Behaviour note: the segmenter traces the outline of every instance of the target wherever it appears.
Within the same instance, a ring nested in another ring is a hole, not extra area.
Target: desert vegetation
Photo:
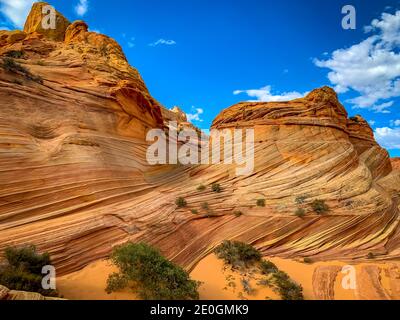
[[[17,62],[13,59],[9,57],[4,57],[1,65],[7,72],[24,75],[23,76],[27,79],[41,84],[43,83],[43,79],[39,76],[31,74],[29,70]]]
[[[307,196],[303,195],[296,197],[295,202],[300,205],[300,204],[304,204],[306,199],[307,199]]]
[[[265,199],[258,199],[256,203],[258,207],[265,207],[266,204]]]
[[[221,188],[220,184],[216,183],[213,183],[211,187],[212,191],[216,193],[220,193],[222,192],[222,188]]]
[[[4,55],[7,57],[11,58],[20,59],[24,57],[24,52],[19,50],[13,50],[6,52]]]
[[[306,215],[306,211],[302,208],[298,208],[295,212],[295,216],[300,217],[298,218],[302,218]]]
[[[129,287],[142,299],[147,300],[195,300],[199,299],[198,288],[200,284],[198,282],[191,280],[187,272],[180,267],[174,264],[161,255],[158,250],[144,243],[129,243],[116,247],[113,251],[110,258],[114,265],[118,266],[119,272],[111,274],[108,278],[106,292],[110,293],[122,290]]]
[[[234,217],[239,217],[243,215],[243,212],[239,210],[236,210],[232,213],[236,216]]]
[[[203,185],[200,185],[196,188],[198,189],[196,190],[201,192],[205,190],[207,188]]]
[[[319,215],[321,215],[325,214],[330,211],[329,207],[324,200],[314,200],[311,204],[313,211]]]
[[[176,199],[175,204],[176,204],[178,208],[183,208],[187,206],[187,201],[182,197],[180,197]]]
[[[56,290],[43,290],[42,283],[43,276],[42,271],[43,266],[51,265],[50,255],[47,253],[40,254],[34,246],[20,247],[22,248],[10,247],[6,248],[4,252],[5,264],[0,266],[0,284],[11,290],[23,291],[40,293],[45,296],[59,296]]]
[[[258,280],[258,284],[270,287],[276,292],[278,293],[283,300],[304,300],[302,287],[295,282],[284,272],[279,270],[275,264],[269,261],[263,260],[260,252],[252,246],[248,244],[236,241],[225,241],[215,249],[214,252],[218,258],[223,260],[226,264],[231,266],[235,270],[241,271],[246,277],[242,278],[241,282],[244,292],[250,296],[253,292],[248,277],[252,275],[256,271],[264,277]]]
[[[224,260],[225,263],[231,265],[234,269],[239,269],[247,267],[261,260],[261,256],[260,252],[250,245],[241,242],[235,241],[225,241],[215,249],[214,252],[218,258]]]

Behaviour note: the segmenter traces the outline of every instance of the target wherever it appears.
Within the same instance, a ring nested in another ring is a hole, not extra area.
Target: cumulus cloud
[[[365,27],[365,31],[371,34],[364,40],[348,48],[343,49],[339,49],[333,52],[328,60],[323,60],[315,59],[314,62],[318,67],[331,69],[328,75],[330,82],[335,86],[335,90],[340,93],[345,93],[352,89],[360,95],[347,101],[352,104],[354,108],[367,108],[376,112],[385,113],[389,112],[389,108],[393,105],[393,101],[387,101],[400,96],[400,10],[393,14],[387,13],[383,13],[381,17],[372,21],[371,25]]]
[[[295,91],[291,92],[287,92],[279,94],[274,94],[270,91],[272,91],[272,86],[268,85],[259,89],[241,90],[237,90],[233,92],[234,95],[245,94],[252,98],[257,98],[249,101],[266,102],[276,102],[287,101],[295,99],[300,98],[306,95],[308,93],[300,93]]]
[[[390,122],[391,126],[400,126],[400,120],[391,120]]]
[[[75,7],[75,11],[78,16],[84,16],[87,12],[89,8],[89,1],[87,0],[79,0],[79,2]]]
[[[201,116],[204,112],[205,111],[201,108],[198,108],[192,107],[192,111],[193,109],[194,113],[189,113],[187,114],[187,118],[189,122],[196,121],[202,122]]]
[[[168,45],[168,46],[172,45],[176,45],[176,42],[173,40],[160,39],[154,42],[149,44],[149,46],[156,47],[154,46],[164,45]]]
[[[0,0],[0,11],[10,22],[14,27],[21,28],[23,27],[27,16],[35,0]]]
[[[375,131],[375,137],[379,144],[385,148],[391,150],[400,149],[400,128],[394,128],[385,127],[381,128],[377,128]]]

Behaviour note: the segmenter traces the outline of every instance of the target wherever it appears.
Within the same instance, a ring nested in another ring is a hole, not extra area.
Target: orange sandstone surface
[[[400,259],[399,195],[400,191],[400,172],[398,160],[390,160],[388,152],[377,144],[368,123],[360,117],[349,119],[346,111],[333,90],[327,87],[316,89],[303,98],[287,102],[263,103],[244,102],[222,111],[213,124],[214,129],[255,128],[255,171],[250,176],[236,176],[235,165],[208,165],[190,166],[166,165],[150,166],[146,160],[146,133],[153,128],[165,129],[167,120],[176,120],[180,126],[191,126],[180,109],[167,110],[152,97],[138,71],[130,66],[120,46],[110,37],[89,31],[84,21],[69,22],[57,12],[57,30],[42,30],[38,22],[43,2],[34,4],[23,31],[0,31],[0,251],[11,245],[35,244],[39,249],[49,251],[60,275],[68,275],[107,257],[114,246],[129,241],[143,241],[158,247],[166,257],[193,272],[222,240],[239,240],[252,244],[266,256],[288,259],[312,258],[314,262],[333,261],[365,263],[370,252],[378,264]],[[323,297],[332,295],[331,286],[336,270],[317,272],[325,284],[319,289]],[[323,216],[314,213],[309,204],[318,199],[325,200],[331,210]],[[29,72],[10,70],[4,66],[6,59],[15,52],[24,52],[13,60]],[[361,271],[361,277],[375,279],[380,274],[375,267]],[[183,196],[189,205],[185,208],[177,208],[174,201]],[[219,182],[222,193],[213,193],[209,185]],[[307,212],[302,219],[293,215],[299,207]],[[265,199],[265,207],[256,207],[256,200]],[[207,202],[212,215],[202,209],[201,204]],[[199,184],[207,186],[205,191],[196,190]],[[244,213],[239,217],[232,213],[239,210]],[[313,287],[320,287],[318,280]]]

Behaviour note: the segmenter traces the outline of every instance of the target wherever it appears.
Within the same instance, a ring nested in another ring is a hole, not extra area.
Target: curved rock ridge
[[[146,160],[146,133],[153,128],[164,128],[167,119],[185,120],[181,113],[166,110],[151,96],[138,71],[129,65],[120,46],[109,37],[88,31],[87,25],[80,20],[66,27],[63,41],[57,41],[39,33],[0,33],[0,99],[0,252],[8,245],[34,244],[41,250],[49,251],[60,275],[77,270],[96,260],[106,257],[115,245],[128,241],[145,241],[158,247],[169,258],[189,269],[223,240],[234,239],[252,243],[266,255],[294,258],[310,257],[316,259],[366,260],[369,253],[382,260],[400,257],[399,207],[400,177],[398,169],[393,170],[387,152],[375,142],[367,123],[360,119],[349,119],[335,92],[327,87],[316,90],[303,98],[287,102],[265,103],[245,102],[226,109],[214,121],[213,128],[255,128],[255,170],[250,176],[236,176],[235,165],[208,165],[194,166],[168,165],[150,166]],[[325,215],[316,215],[309,204],[318,199],[325,200],[331,211]],[[4,68],[3,64],[7,55],[27,70],[29,74]],[[175,200],[184,196],[188,204],[186,208],[176,208]],[[293,215],[298,208],[303,208],[307,215],[301,219]],[[220,193],[211,192],[211,183],[219,183],[222,189]],[[265,199],[265,207],[256,207],[257,199]],[[207,189],[199,192],[198,185],[204,185]]]

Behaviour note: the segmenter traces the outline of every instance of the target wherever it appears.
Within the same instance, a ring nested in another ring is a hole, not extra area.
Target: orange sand
[[[203,282],[199,290],[201,300],[212,300],[219,299],[228,300],[247,299],[252,300],[279,299],[279,297],[271,288],[257,284],[258,280],[262,278],[260,275],[248,272],[245,275],[235,271],[231,271],[229,267],[224,266],[224,262],[218,259],[212,254],[202,260],[194,269],[191,273],[191,279]],[[57,278],[57,288],[64,298],[74,300],[134,300],[138,298],[133,293],[128,290],[108,295],[104,290],[106,286],[106,281],[109,274],[118,271],[110,262],[104,260],[96,262],[77,272],[61,277]],[[296,261],[277,258],[270,258],[269,260],[276,264],[280,270],[285,271],[295,281],[303,286],[305,300],[311,300],[315,299],[312,283],[313,274],[315,269],[319,266],[344,266],[348,264],[343,262],[335,261],[306,264]],[[335,282],[335,300],[352,300],[357,299],[355,290],[346,290],[341,286],[343,275],[340,271]],[[241,281],[244,278],[249,279],[250,286],[254,291],[250,294],[245,293]],[[383,287],[390,293],[390,285],[382,271],[382,277],[381,282]],[[355,265],[356,270],[358,274],[362,266],[368,265],[364,263]],[[381,263],[377,265],[386,270],[390,264]]]
[[[135,300],[136,298],[134,294],[128,290],[123,292],[113,293],[109,295],[105,291],[107,279],[110,274],[119,271],[116,267],[112,265],[109,261],[102,260],[91,264],[79,271],[62,277],[57,278],[57,289],[63,297],[63,298],[71,300]]]

